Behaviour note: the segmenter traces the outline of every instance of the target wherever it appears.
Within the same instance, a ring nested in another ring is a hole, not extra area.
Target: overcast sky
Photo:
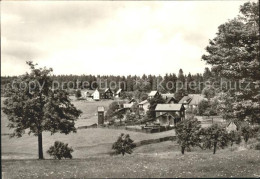
[[[21,2],[15,1],[11,2],[1,1],[1,75],[18,75],[23,74],[29,69],[24,62],[31,60],[42,66],[52,67],[55,74],[98,74],[129,75],[154,74],[177,73],[181,67],[186,75],[189,71],[193,74],[203,72],[206,65],[201,59],[209,40],[215,37],[219,25],[238,15],[240,6],[246,1],[174,1],[123,1],[53,1],[39,2],[25,1]]]

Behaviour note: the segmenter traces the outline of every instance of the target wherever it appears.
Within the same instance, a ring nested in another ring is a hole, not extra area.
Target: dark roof
[[[179,111],[183,108],[184,108],[182,104],[157,104],[156,109],[155,107],[155,111]]]

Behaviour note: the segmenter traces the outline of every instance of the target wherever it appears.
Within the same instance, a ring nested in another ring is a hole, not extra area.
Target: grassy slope
[[[61,160],[46,160],[42,161],[36,160],[2,160],[2,168],[4,175],[13,178],[48,178],[93,177],[163,177],[255,177],[260,176],[260,158],[259,151],[253,150],[235,151],[225,150],[217,151],[217,154],[213,155],[211,151],[201,152],[191,152],[181,155],[179,151],[173,152],[170,150],[159,153],[147,150],[142,154],[140,146],[139,151],[135,151],[132,155],[121,156],[94,156],[83,159]],[[161,145],[148,145],[156,150]]]

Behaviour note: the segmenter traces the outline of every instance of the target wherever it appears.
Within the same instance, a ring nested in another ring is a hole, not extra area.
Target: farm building
[[[82,90],[81,93],[82,91],[82,96],[86,99],[93,99],[92,93],[93,95],[94,91],[95,90]]]
[[[92,96],[94,100],[107,99],[111,99],[113,97],[113,93],[110,88],[106,88],[105,90],[101,89],[96,89],[92,95]]]
[[[233,130],[234,131],[238,130],[238,126],[232,121],[228,123],[226,127],[226,129],[228,133],[232,131]]]
[[[193,109],[197,108],[198,104],[203,100],[208,100],[203,96],[205,95],[197,94],[190,94],[186,96],[185,96],[177,103],[182,104],[183,104],[186,109]]]
[[[99,126],[100,124],[104,124],[104,116],[105,110],[103,106],[99,106],[97,109],[98,115],[98,122]]]
[[[145,100],[141,102],[138,104],[138,106],[140,114],[146,114],[146,113],[148,110],[150,104],[148,100]]]
[[[117,98],[121,97],[122,89],[118,89],[115,93],[115,97]]]
[[[165,103],[168,104],[177,104],[178,103],[176,99],[174,97],[171,97],[167,98]]]
[[[175,98],[175,94],[173,93],[167,93],[165,94],[161,94],[162,98],[164,98],[166,100],[169,98]]]
[[[185,119],[185,107],[182,105],[184,104],[157,104],[156,109],[155,107],[156,117],[156,121],[162,126],[175,126],[177,122],[178,122]]]
[[[148,94],[148,98],[150,98],[150,99],[160,95],[161,94],[157,91],[152,91]]]

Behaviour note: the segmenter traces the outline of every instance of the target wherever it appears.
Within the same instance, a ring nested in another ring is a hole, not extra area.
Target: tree
[[[149,103],[150,103],[147,113],[147,117],[151,119],[154,119],[156,116],[155,109],[158,103],[159,104],[164,104],[165,102],[165,100],[161,97],[163,96],[159,95],[151,99],[149,99]]]
[[[76,90],[75,96],[78,100],[82,95],[80,90]]]
[[[28,134],[32,133],[36,136],[38,136],[38,147],[39,159],[43,159],[42,134],[43,131],[49,131],[53,134],[58,132],[68,134],[71,132],[76,132],[75,124],[75,120],[80,116],[81,112],[72,104],[68,94],[66,91],[59,89],[51,89],[52,85],[52,81],[50,77],[50,73],[52,72],[52,69],[40,68],[36,68],[36,65],[30,61],[26,63],[30,66],[31,72],[26,74],[19,77],[16,82],[16,86],[8,89],[8,98],[4,102],[3,112],[7,115],[9,122],[8,127],[15,129],[13,133],[10,137],[15,137],[13,136],[22,137],[26,130],[28,130]],[[19,85],[23,83],[23,87]]]
[[[210,106],[208,101],[206,100],[201,100],[203,101],[199,102],[198,107],[198,114],[202,116],[202,114],[203,116],[209,107]]]
[[[177,143],[180,144],[182,154],[184,154],[185,149],[188,148],[198,145],[199,145],[200,141],[200,131],[201,127],[200,122],[196,119],[192,118],[194,119],[188,119],[178,122],[175,129],[177,137]]]
[[[231,149],[234,143],[239,144],[241,141],[241,136],[240,132],[232,130],[232,132],[231,130],[229,134],[228,132],[228,137],[231,145]]]
[[[133,149],[135,145],[134,146],[133,141],[130,137],[129,134],[126,134],[126,135],[122,133],[118,138],[116,142],[112,145],[112,149],[114,149],[117,155],[118,154],[122,154],[124,157],[125,153],[131,154],[132,153],[132,149]]]
[[[249,138],[253,137],[254,136],[254,132],[253,129],[248,122],[243,122],[241,125],[240,130],[241,128],[241,133],[246,144],[248,142]]]
[[[210,40],[209,44],[206,48],[207,54],[203,55],[202,59],[212,66],[213,69],[219,73],[220,77],[225,78],[235,86],[236,84],[235,91],[232,95],[234,98],[233,106],[234,116],[242,121],[247,118],[252,122],[260,122],[260,97],[259,93],[260,87],[260,72],[259,67],[260,63],[259,52],[260,37],[259,32],[259,0],[257,3],[253,2],[248,2],[241,6],[240,7],[240,11],[241,15],[219,26],[218,29],[217,36],[212,40]]]
[[[225,128],[217,124],[214,124],[209,127],[204,129],[203,132],[203,136],[202,141],[204,150],[205,149],[212,149],[213,147],[213,154],[215,154],[218,147],[219,147],[223,148],[227,146],[229,141],[228,134]]]

